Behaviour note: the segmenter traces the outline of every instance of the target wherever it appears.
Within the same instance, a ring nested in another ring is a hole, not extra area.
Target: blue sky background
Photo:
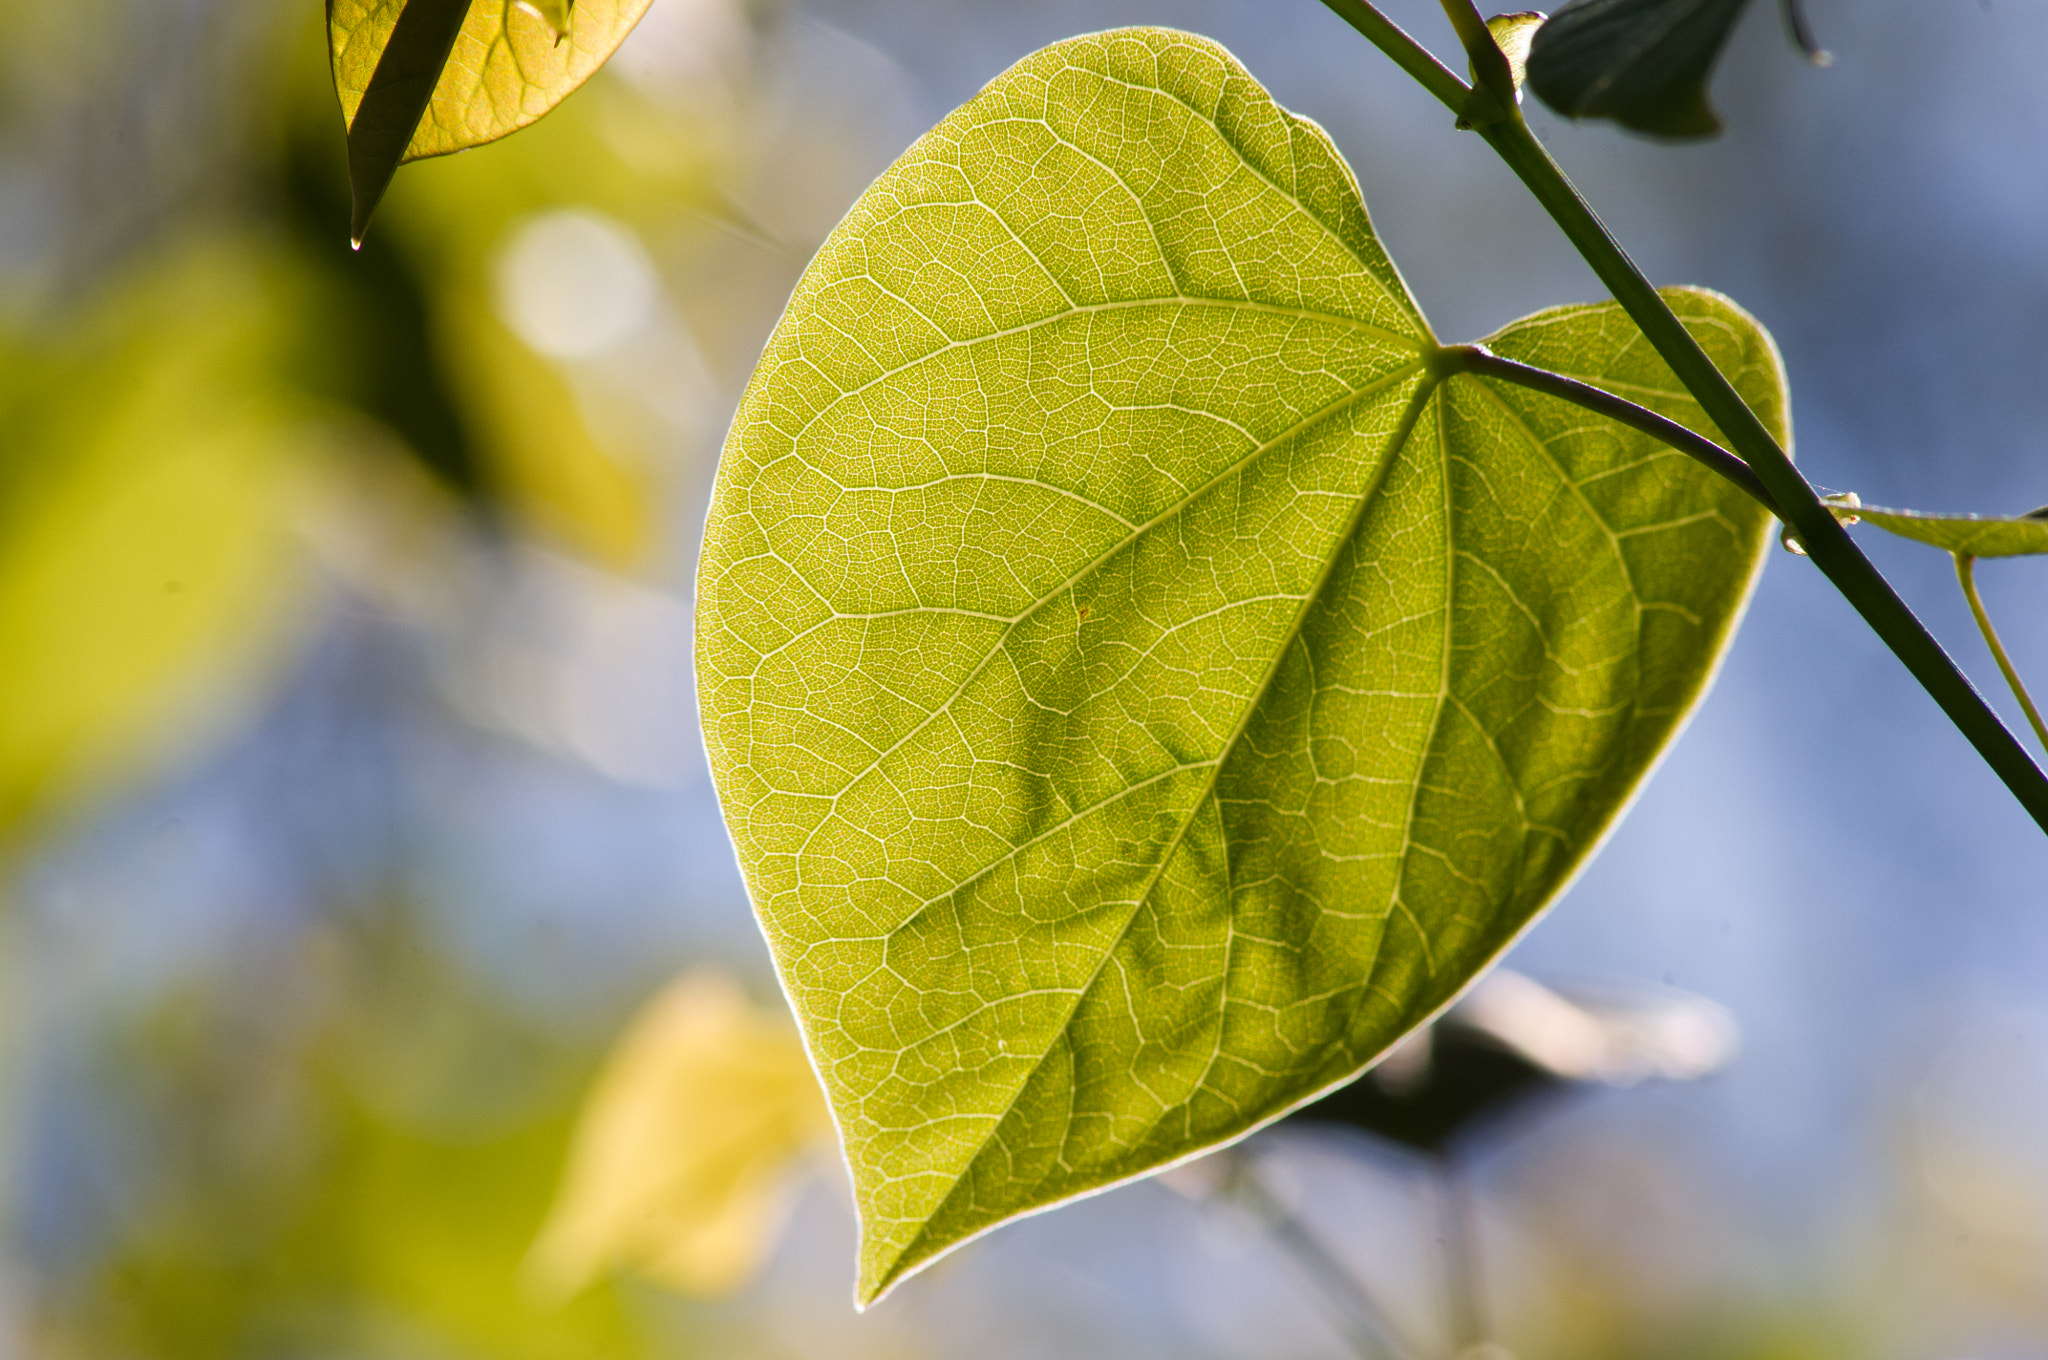
[[[1512,955],[1510,965],[1549,981],[1628,979],[1703,993],[1731,1009],[1744,1036],[1740,1060],[1709,1082],[1589,1096],[1490,1151],[1477,1169],[1503,1332],[1539,1353],[1590,1308],[1614,1354],[1671,1352],[1727,1330],[1794,1339],[1817,1328],[1870,1356],[2037,1357],[2048,1341],[2048,842],[1808,562],[1775,552],[1719,683],[1603,855]],[[766,966],[694,746],[650,789],[450,718],[434,642],[337,588],[314,615],[308,651],[223,740],[38,845],[17,871],[11,938],[10,1215],[18,1338],[29,1337],[43,1287],[109,1251],[164,1177],[148,1080],[105,1056],[107,1017],[235,969],[395,877],[416,902],[428,937],[502,1006],[593,1052],[646,991],[688,962],[719,958],[765,988]],[[1714,87],[1729,135],[1706,146],[1665,147],[1532,111],[1531,121],[1653,280],[1723,289],[1772,328],[1791,374],[1799,461],[1816,482],[1883,505],[2012,513],[2048,501],[2048,9],[2017,3],[1809,0],[1833,67],[1802,64],[1763,3],[1744,19]],[[1067,34],[1125,23],[1171,24],[1219,38],[1286,104],[1323,122],[1352,162],[1388,248],[1444,339],[1474,338],[1531,310],[1601,296],[1591,274],[1483,146],[1314,0],[800,0],[752,20],[760,143],[805,153],[738,159],[732,201],[791,241],[813,243],[893,153],[1016,58]],[[1138,1186],[999,1233],[862,1320],[844,1308],[851,1231],[829,1171],[802,1203],[784,1251],[753,1291],[717,1305],[643,1299],[679,1353],[1322,1356],[1344,1353],[1297,1278],[1245,1228],[1156,1186]],[[703,410],[675,427],[674,544],[649,596],[683,609],[711,454],[798,259],[760,262],[715,233],[655,254],[676,310],[702,354]],[[1430,1231],[1409,1168],[1326,1135],[1282,1132],[1267,1143],[1280,1177],[1365,1274],[1428,1326]],[[29,291],[82,197],[19,139],[1,163],[0,275]],[[1944,555],[1863,529],[1857,537],[2012,721],[2018,716],[1968,621]],[[1987,562],[1980,580],[2020,667],[2048,688],[2048,565]],[[1445,52],[1448,28],[1429,0],[1389,0],[1388,12]],[[686,670],[652,672],[664,710],[690,730]]]

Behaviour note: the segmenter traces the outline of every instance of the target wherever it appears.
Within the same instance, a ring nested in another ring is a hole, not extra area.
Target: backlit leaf
[[[1707,80],[1747,0],[1571,0],[1535,32],[1528,63],[1529,86],[1552,110],[1571,118],[1607,118],[1633,130],[1674,138],[1710,137],[1722,131],[1722,121],[1708,101]]]
[[[2019,516],[1982,516],[1970,514],[1939,514],[1855,505],[1853,516],[1892,533],[1967,556],[2000,557],[2048,553],[2048,505]]]
[[[1231,1140],[1346,1079],[1457,994],[1553,898],[1601,839],[1704,688],[1760,561],[1767,518],[1739,492],[1645,437],[1521,388],[1437,374],[1435,341],[1377,241],[1348,168],[1320,128],[1279,108],[1225,51],[1190,34],[1132,29],[1064,42],[1025,59],[915,145],[866,194],[810,266],[748,389],[723,456],[701,569],[698,662],[709,752],[749,886],[844,1137],[862,1223],[861,1299],[980,1230]],[[1545,311],[1488,340],[1496,352],[1597,383],[1704,430],[1702,416],[1616,306]],[[1669,299],[1781,439],[1787,436],[1782,375],[1768,337],[1725,298],[1674,290]]]
[[[335,82],[349,131],[353,238],[359,241],[398,164],[445,154],[496,140],[540,118],[594,73],[612,54],[644,13],[651,0],[549,0],[542,3],[509,3],[499,0],[328,0],[329,44]]]

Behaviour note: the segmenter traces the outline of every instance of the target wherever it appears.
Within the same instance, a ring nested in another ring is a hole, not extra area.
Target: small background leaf
[[[571,1295],[612,1267],[630,1267],[686,1294],[718,1294],[745,1282],[765,1258],[784,1215],[798,1158],[831,1131],[821,1090],[785,1013],[754,1006],[732,978],[703,970],[677,980],[648,1005],[601,1072],[579,1123],[564,1183],[528,1266],[540,1287],[559,1296]]]
[[[351,176],[356,185],[355,238],[360,240],[372,210],[398,164],[449,153],[496,140],[540,118],[592,75],[612,54],[649,7],[646,0],[549,0],[550,10],[490,0],[328,0],[329,45],[335,81],[351,140]],[[395,36],[415,35],[389,78],[388,107],[365,97],[388,82],[381,69]],[[416,82],[429,66],[437,75],[422,106]],[[445,36],[451,23],[459,24],[452,37]],[[356,144],[364,144],[359,170]]]
[[[1528,84],[1548,107],[1570,118],[1607,118],[1635,131],[1671,138],[1702,138],[1717,135],[1724,125],[1708,100],[1707,81],[1747,0],[1572,0],[1542,25],[1533,38],[1528,63]]]
[[[1497,15],[1487,20],[1487,29],[1508,61],[1518,98],[1525,80],[1528,55],[1535,34],[1545,21],[1545,16],[1538,12],[1528,11]]]
[[[871,188],[813,261],[748,388],[720,467],[700,573],[698,666],[709,753],[749,886],[844,1135],[862,1221],[861,1298],[1004,1219],[1130,1178],[1243,1134],[1352,1075],[1453,996],[1546,905],[1598,842],[1705,686],[1760,561],[1768,518],[1739,492],[1666,447],[1526,390],[1464,377],[1431,387],[1432,336],[1375,237],[1349,170],[1320,128],[1281,109],[1224,50],[1186,33],[1129,29],[1064,42],[1025,59],[920,141]],[[1612,305],[1543,312],[1490,340],[1497,352],[1606,386],[1697,428],[1710,428],[1625,316]],[[1767,336],[1725,298],[1678,290],[1671,302],[1776,433],[1787,439],[1782,371]]]
[[[2048,506],[2021,516],[1996,517],[1967,514],[1941,514],[1856,505],[1853,515],[1892,533],[1956,553],[1976,557],[2005,557],[2048,553]]]

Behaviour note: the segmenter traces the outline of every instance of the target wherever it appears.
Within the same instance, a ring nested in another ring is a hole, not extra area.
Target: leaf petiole
[[[2048,749],[2048,727],[2001,642],[1978,592],[1974,577],[1975,556],[1957,552],[1954,557],[1959,582],[1981,632],[2003,675],[2025,713],[2044,749]]]
[[[1494,354],[1481,344],[1446,346],[1439,353],[1438,364],[1445,375],[1462,372],[1506,381],[1570,402],[1643,432],[1695,459],[1743,491],[1774,515],[1779,513],[1775,502],[1747,464],[1716,442],[1667,417],[1590,384]]]

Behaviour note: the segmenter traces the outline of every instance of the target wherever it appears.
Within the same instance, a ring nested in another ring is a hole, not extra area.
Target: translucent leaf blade
[[[1024,60],[914,147],[863,198],[808,271],[749,388],[721,465],[700,577],[699,667],[708,747],[749,886],[836,1113],[862,1213],[861,1298],[997,1222],[1149,1171],[1242,1134],[1350,1076],[1449,999],[1543,907],[1606,829],[1704,684],[1760,557],[1765,518],[1732,490],[1633,433],[1466,378],[1435,386],[1432,337],[1374,236],[1350,172],[1321,130],[1279,108],[1222,49],[1186,34],[1132,29],[1065,42]],[[1496,339],[1503,354],[1540,354],[1685,420],[1699,417],[1616,308],[1550,312]],[[1705,340],[1782,432],[1782,393],[1767,339],[1722,299],[1679,294]],[[1675,597],[1630,595],[1645,572]]]

